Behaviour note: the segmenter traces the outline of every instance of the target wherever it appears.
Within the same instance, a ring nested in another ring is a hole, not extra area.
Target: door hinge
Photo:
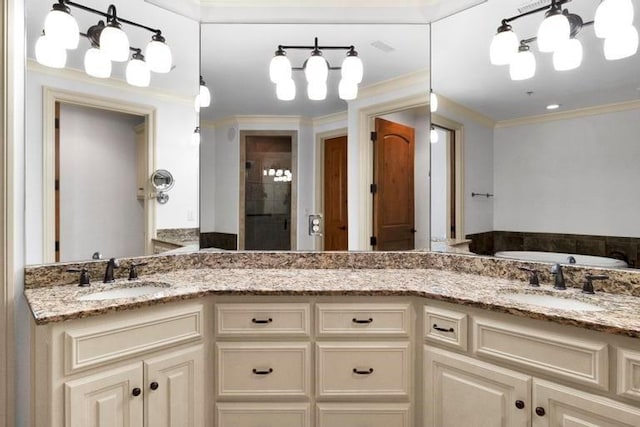
[[[371,184],[370,187],[370,192],[373,194],[377,193],[377,184]]]
[[[377,244],[377,237],[373,236],[371,236],[370,239],[370,245],[372,246],[376,246]]]
[[[60,129],[60,120],[59,118],[55,118],[55,125],[54,123],[55,129]]]
[[[55,252],[59,252],[60,250],[60,243],[59,241],[55,241]]]
[[[377,132],[373,131],[372,131],[370,135],[371,141],[375,142],[377,139]]]
[[[55,191],[59,191],[60,189],[60,184],[59,180],[56,179],[55,182],[54,187]]]

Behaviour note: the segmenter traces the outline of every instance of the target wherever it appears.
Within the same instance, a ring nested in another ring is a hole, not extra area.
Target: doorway
[[[323,143],[323,192],[323,199],[322,203],[324,220],[324,251],[348,251],[348,231],[347,163],[347,135],[335,137],[324,139]]]

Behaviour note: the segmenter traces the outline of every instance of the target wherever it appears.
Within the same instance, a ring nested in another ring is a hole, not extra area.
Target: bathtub
[[[612,258],[564,253],[528,251],[501,251],[495,253],[495,257],[502,258],[522,260],[536,262],[548,262],[555,263],[570,264],[569,257],[573,257],[576,261],[575,265],[584,266],[608,268],[624,268],[628,267],[627,263],[621,260]]]

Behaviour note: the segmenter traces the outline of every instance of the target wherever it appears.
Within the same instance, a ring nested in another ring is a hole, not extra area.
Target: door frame
[[[240,130],[239,135],[240,146],[239,165],[239,182],[238,237],[237,246],[238,250],[245,250],[245,208],[246,184],[245,175],[246,153],[246,136],[287,136],[291,138],[292,173],[294,178],[291,184],[291,218],[290,241],[290,250],[294,252],[297,248],[298,208],[297,204],[298,180],[298,132],[294,130],[277,131],[271,130]]]
[[[55,191],[54,187],[55,177],[55,106],[57,102],[92,108],[96,108],[116,112],[144,116],[147,130],[146,147],[147,160],[143,163],[146,167],[145,176],[149,177],[156,168],[155,148],[156,144],[156,111],[155,107],[145,105],[130,103],[84,93],[80,93],[44,86],[43,91],[43,249],[43,263],[55,262]],[[156,205],[148,190],[144,202],[144,238],[145,254],[153,254],[152,240],[155,236],[156,227]]]
[[[339,137],[348,137],[348,127],[342,127],[333,130],[317,133],[315,140],[315,168],[316,172],[315,177],[315,201],[316,211],[324,217],[324,146],[326,140]],[[324,233],[314,240],[314,250],[319,251],[324,251]],[[347,170],[350,164],[347,161]]]

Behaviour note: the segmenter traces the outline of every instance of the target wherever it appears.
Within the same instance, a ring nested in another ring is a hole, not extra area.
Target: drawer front
[[[64,333],[65,349],[65,373],[70,374],[76,371],[131,357],[136,355],[174,345],[202,339],[203,306],[198,304],[178,309],[164,311],[160,314],[146,315],[139,315],[123,321],[113,322],[106,322],[102,325],[94,327],[79,329],[71,329]]]
[[[216,427],[310,427],[310,422],[309,405],[302,403],[271,403],[220,403],[216,404]]]
[[[571,336],[543,331],[535,328],[529,328],[478,317],[473,317],[474,336],[473,351],[478,355],[500,360],[511,364],[546,373],[574,382],[596,387],[602,389],[608,389],[609,384],[608,371],[608,348],[607,343],[575,338]]]
[[[310,343],[217,343],[217,396],[222,397],[250,397],[254,398],[295,397],[303,398],[309,396],[310,372]]]
[[[362,403],[334,404],[321,403],[317,404],[316,427],[360,427],[364,426],[371,427],[410,427],[412,418],[409,404],[378,404]]]
[[[317,304],[317,332],[319,336],[348,336],[359,335],[408,337],[411,332],[411,310],[409,304]]]
[[[620,348],[617,352],[617,394],[621,396],[640,401],[640,352]]]
[[[363,344],[341,343],[317,343],[317,396],[322,397],[346,397],[350,398],[373,397],[407,397],[411,386],[410,380],[411,376],[410,367],[411,356],[409,343],[397,342],[388,343],[380,342],[361,343]]]
[[[244,336],[268,336],[272,335],[285,336],[310,336],[310,306],[306,304],[295,304],[217,304],[215,308],[216,312],[216,334],[221,337]]]
[[[431,307],[424,307],[424,323],[425,338],[430,341],[467,351],[467,315],[463,313],[459,313],[454,311]]]

